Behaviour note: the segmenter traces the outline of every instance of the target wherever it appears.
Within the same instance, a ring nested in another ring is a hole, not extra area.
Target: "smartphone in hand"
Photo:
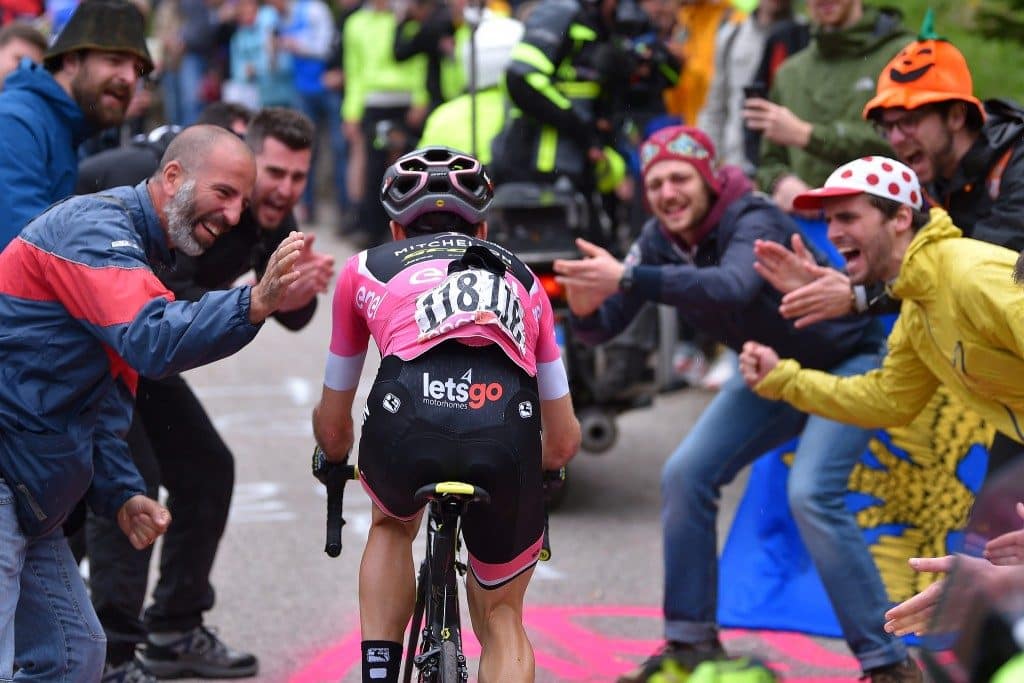
[[[768,99],[768,90],[764,83],[760,82],[755,82],[743,87],[743,91],[745,99],[756,98]]]

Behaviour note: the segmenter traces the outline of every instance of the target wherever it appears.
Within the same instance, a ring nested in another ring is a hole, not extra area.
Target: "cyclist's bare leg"
[[[413,521],[405,522],[389,517],[374,504],[372,511],[372,523],[360,566],[359,583],[360,616],[363,640],[377,640],[402,642],[405,630],[413,611],[415,599],[415,573],[411,546],[420,526],[422,512]]]
[[[473,629],[482,647],[479,671],[480,683],[506,682],[517,683],[534,681],[535,667],[533,649],[522,623],[525,592],[533,572],[532,568],[504,585],[492,590],[485,590],[477,581],[471,571],[467,577],[467,592]]]

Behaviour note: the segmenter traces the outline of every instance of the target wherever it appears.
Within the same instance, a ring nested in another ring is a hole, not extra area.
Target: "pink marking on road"
[[[287,683],[322,683],[326,681],[339,681],[354,668],[358,670],[361,665],[361,635],[359,627],[354,627],[339,641],[314,657],[312,661],[290,677]]]
[[[534,646],[538,672],[547,672],[560,681],[606,681],[632,668],[661,644],[660,639],[626,638],[603,633],[588,626],[586,622],[592,619],[652,619],[660,622],[662,615],[660,608],[646,606],[612,605],[527,606],[523,619]],[[808,636],[797,633],[730,629],[722,632],[723,642],[757,639],[772,652],[769,664],[790,683],[846,683],[860,674],[853,656],[829,650]],[[308,664],[289,678],[289,683],[319,683],[330,680],[336,681],[360,670],[360,635],[358,627],[349,631],[334,645],[319,654]],[[473,660],[479,657],[480,647],[467,622],[463,635],[465,655]],[[793,678],[793,669],[819,671]]]

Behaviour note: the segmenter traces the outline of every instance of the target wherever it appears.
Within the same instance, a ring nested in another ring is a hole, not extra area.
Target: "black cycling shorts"
[[[394,356],[383,357],[380,369],[367,400],[358,455],[361,482],[383,513],[402,520],[413,519],[420,510],[413,502],[415,491],[426,484],[448,481],[461,481],[482,487],[490,494],[491,503],[470,505],[463,521],[463,534],[475,577],[485,587],[499,587],[535,564],[540,551],[544,519],[542,486],[540,406],[536,382],[494,345],[471,347],[451,340],[408,362]]]

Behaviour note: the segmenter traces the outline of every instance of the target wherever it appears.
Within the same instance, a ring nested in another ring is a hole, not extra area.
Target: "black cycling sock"
[[[399,679],[403,647],[400,643],[392,641],[366,640],[361,642],[362,658],[362,683],[397,683]]]

